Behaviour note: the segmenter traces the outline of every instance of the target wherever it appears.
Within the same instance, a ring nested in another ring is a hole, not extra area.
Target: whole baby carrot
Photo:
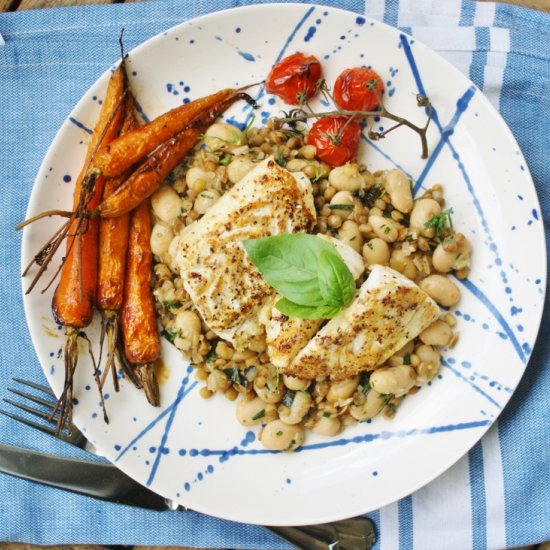
[[[98,145],[111,139],[118,133],[124,112],[120,108],[126,92],[126,80],[123,68],[120,65],[110,78],[105,99],[97,122],[90,140],[84,166],[76,182],[74,196],[74,215],[68,228],[66,256],[61,268],[60,280],[55,290],[52,302],[52,310],[55,321],[65,327],[66,341],[64,350],[65,376],[64,387],[54,412],[59,411],[57,429],[60,430],[66,420],[71,423],[72,412],[73,378],[78,361],[78,337],[87,338],[82,330],[91,322],[96,302],[99,220],[86,214],[95,208],[101,199],[103,187],[103,179],[97,171],[88,172],[88,166]],[[94,361],[95,376],[97,381],[97,368]]]
[[[130,214],[130,226],[127,265],[121,316],[121,322],[124,345],[124,356],[134,370],[135,374],[142,386],[149,402],[156,407],[160,404],[159,388],[155,370],[155,362],[160,356],[160,341],[152,291],[152,271],[153,257],[150,245],[151,227],[150,201],[145,200]]]
[[[98,209],[100,215],[107,218],[119,216],[130,211],[155,192],[162,184],[168,175],[179,163],[186,154],[192,149],[206,129],[233,103],[239,99],[250,99],[248,95],[241,92],[216,103],[193,119],[188,126],[163,144],[111,195],[102,202]]]
[[[129,229],[129,213],[115,218],[104,218],[100,219],[99,236],[99,259],[97,293],[97,305],[102,317],[100,344],[102,350],[105,339],[107,343],[107,358],[104,369],[104,377],[108,372],[112,373],[114,387],[117,392],[119,388],[117,373],[117,365],[121,366],[129,378],[136,383],[133,373],[125,368],[125,363],[119,358],[120,311],[122,304],[128,245]],[[124,107],[125,111],[125,117],[119,135],[124,135],[138,126],[134,110],[132,93],[128,91]],[[124,180],[124,176],[106,179],[103,196],[105,198],[110,196]]]
[[[225,100],[240,93],[234,89],[224,89],[213,94],[200,98],[171,110],[140,127],[121,136],[100,149],[94,157],[94,164],[105,177],[113,177],[121,175],[134,164],[139,161],[162,144],[187,127],[196,116]]]

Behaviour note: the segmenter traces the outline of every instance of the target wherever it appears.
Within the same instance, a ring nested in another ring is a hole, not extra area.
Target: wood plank
[[[18,0],[0,0],[0,12],[4,12],[12,10],[18,2]]]
[[[546,12],[550,12],[550,0],[496,0],[498,1],[518,5],[518,6],[530,8]],[[492,1],[490,0],[479,0],[482,1]]]
[[[105,4],[110,4],[115,2],[115,0],[21,0],[17,8],[18,11],[23,10],[55,7],[78,6],[84,5]]]

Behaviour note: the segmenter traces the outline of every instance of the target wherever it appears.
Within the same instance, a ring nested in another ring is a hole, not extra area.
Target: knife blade
[[[159,495],[135,481],[113,465],[52,455],[0,443],[0,472],[56,488],[111,502],[159,511],[168,510],[186,509]],[[263,526],[298,549],[309,550],[367,550],[372,547],[376,539],[374,528],[371,521],[366,518],[354,518],[344,521],[303,527]]]
[[[155,493],[137,482],[112,465],[78,459],[73,459],[50,455],[4,444],[0,444],[0,472],[54,487],[97,498],[111,502],[156,510],[166,510],[171,509],[165,498]]]

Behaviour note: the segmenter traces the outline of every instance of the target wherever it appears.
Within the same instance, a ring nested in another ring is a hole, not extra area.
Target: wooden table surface
[[[82,5],[101,4],[130,3],[138,1],[156,1],[154,0],[0,0],[0,12],[13,11],[54,7]],[[511,3],[544,11],[550,12],[550,0],[507,0]]]

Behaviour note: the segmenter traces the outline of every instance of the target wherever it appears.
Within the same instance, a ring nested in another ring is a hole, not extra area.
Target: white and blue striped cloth
[[[12,228],[23,218],[35,174],[55,132],[80,97],[113,60],[112,40],[122,26],[126,29],[125,38],[128,49],[159,32],[191,17],[248,3],[238,0],[201,0],[192,4],[178,0],[0,14],[0,176],[2,213],[0,225],[0,301],[2,308],[0,335],[0,393],[4,397],[10,376],[19,375],[39,381],[40,373],[24,320],[19,278],[19,237]],[[427,550],[502,549],[550,540],[550,358],[548,332],[550,322],[547,302],[539,339],[523,380],[499,420],[469,453],[442,476],[410,496],[368,515],[376,524],[378,535],[377,549]],[[463,0],[332,0],[330,5],[365,14],[407,31],[448,59],[482,89],[509,124],[523,151],[536,184],[545,223],[550,210],[550,167],[547,142],[550,131],[550,15],[509,5]],[[48,544],[88,543],[101,544],[183,545],[217,548],[289,548],[262,528],[219,520],[195,513],[155,513],[103,503],[0,475],[0,540]],[[0,417],[0,441],[61,454],[83,456],[79,451]]]

